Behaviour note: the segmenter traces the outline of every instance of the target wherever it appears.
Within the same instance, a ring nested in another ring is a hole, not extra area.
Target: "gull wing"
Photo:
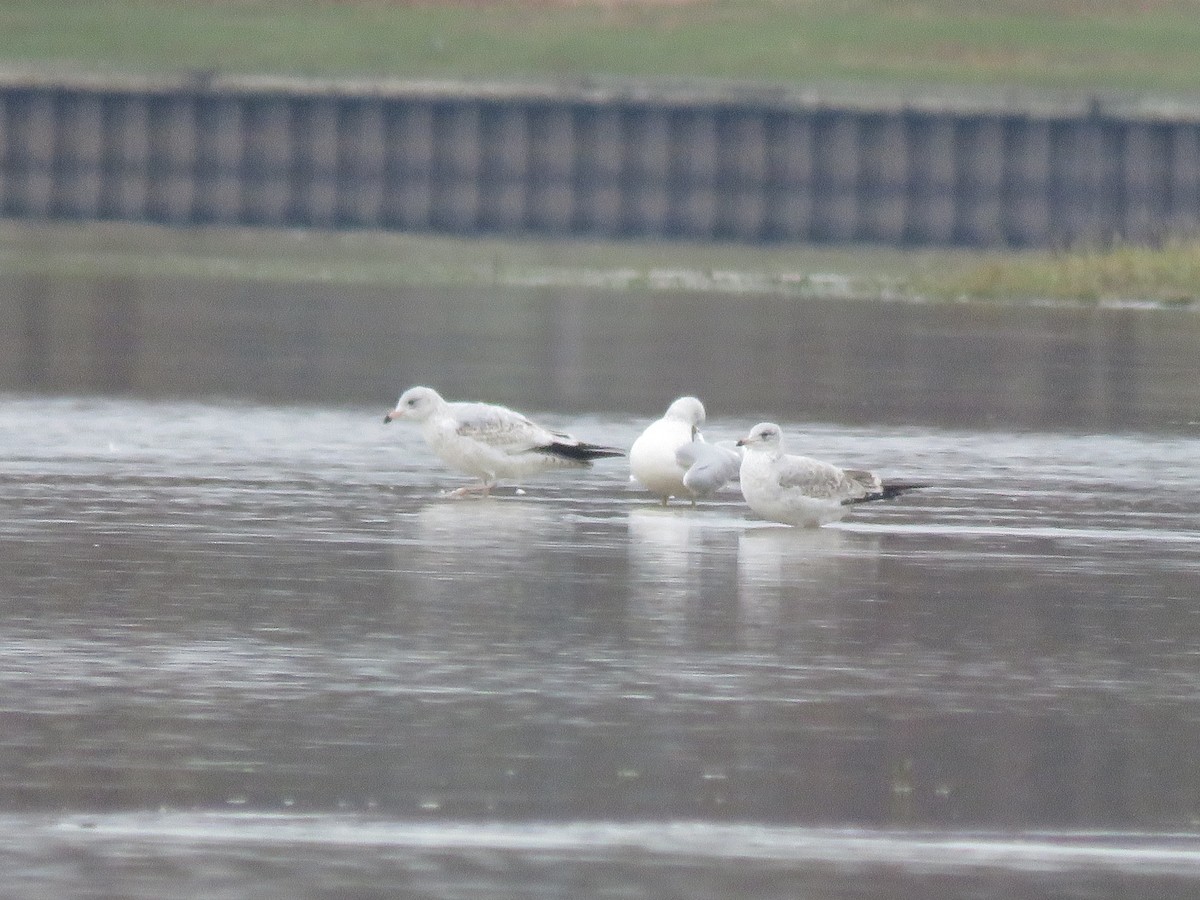
[[[676,462],[686,470],[682,480],[685,486],[701,496],[714,492],[730,481],[738,478],[742,455],[739,449],[721,444],[709,444],[699,439],[682,445],[676,451]]]
[[[850,473],[828,463],[802,456],[786,455],[777,462],[777,476],[780,487],[795,490],[811,498],[844,501],[862,497],[869,493],[868,486],[862,483],[864,478],[875,478],[871,473],[854,471]]]
[[[502,406],[478,403],[451,403],[449,408],[455,422],[455,431],[459,436],[477,441],[501,453],[512,455],[535,451],[563,440],[573,440],[567,436],[552,432],[536,424],[521,414]]]

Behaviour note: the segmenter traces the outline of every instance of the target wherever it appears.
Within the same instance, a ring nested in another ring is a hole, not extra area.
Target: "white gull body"
[[[746,502],[755,513],[769,520],[801,527],[814,527],[842,519],[859,503],[890,498],[925,485],[913,483],[885,483],[873,472],[845,469],[816,459],[783,453],[781,428],[773,423],[765,422],[757,425],[738,444],[746,449],[740,468],[740,486]]]
[[[634,442],[629,452],[631,478],[660,498],[664,505],[673,497],[695,500],[716,490],[736,474],[736,468],[730,469],[727,457],[736,450],[705,444],[699,430],[706,417],[704,406],[695,396],[684,396],[675,400],[662,417],[649,425]]]
[[[594,459],[623,456],[624,452],[616,448],[584,442],[564,433],[548,430],[507,407],[483,403],[446,401],[432,388],[418,386],[406,390],[400,397],[395,408],[384,417],[385,423],[402,419],[417,422],[428,447],[449,467],[481,479],[481,486],[456,492],[461,494],[473,490],[487,494],[499,479],[517,479],[560,468],[587,468]]]

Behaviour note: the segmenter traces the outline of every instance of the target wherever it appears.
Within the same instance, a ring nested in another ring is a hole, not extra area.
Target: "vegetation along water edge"
[[[529,287],[577,286],[649,293],[666,290],[733,294],[750,293],[871,300],[944,302],[963,301],[1157,306],[1200,310],[1200,238],[1178,238],[1154,247],[1120,245],[1049,251],[938,249],[911,250],[861,245],[762,245],[563,239],[470,238],[371,231],[338,232],[236,228],[176,228],[135,224],[0,223],[0,274],[66,277],[177,277],[302,282]]]

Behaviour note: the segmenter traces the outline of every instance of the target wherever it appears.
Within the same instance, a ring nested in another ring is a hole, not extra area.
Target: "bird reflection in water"
[[[674,643],[685,642],[690,627],[704,630],[706,640],[717,640],[724,609],[728,608],[734,594],[732,576],[735,566],[736,520],[722,513],[702,514],[683,508],[670,509],[645,507],[632,510],[628,517],[629,538],[628,547],[631,619],[659,639]]]
[[[879,538],[830,528],[801,530],[785,526],[766,526],[747,529],[739,535],[737,557],[739,617],[744,638],[753,642],[773,642],[793,629],[810,639],[819,630],[835,627],[849,613],[845,604],[876,598],[879,560]]]

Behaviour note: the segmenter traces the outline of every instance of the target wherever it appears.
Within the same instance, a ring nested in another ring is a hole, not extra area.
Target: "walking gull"
[[[489,493],[498,479],[515,479],[554,469],[588,467],[594,459],[625,456],[621,449],[584,442],[566,434],[545,429],[518,413],[503,406],[481,403],[447,402],[432,388],[418,386],[406,390],[400,397],[395,408],[385,416],[384,423],[406,418],[417,423],[428,446],[447,466],[482,479],[482,485],[457,490],[457,495],[475,492]]]
[[[738,450],[705,443],[699,429],[706,417],[704,406],[697,397],[685,396],[677,399],[669,406],[663,417],[650,424],[632,445],[629,454],[631,477],[658,496],[664,505],[673,497],[694,499],[713,493],[737,474],[740,457]]]
[[[746,450],[740,468],[740,484],[744,498],[753,511],[770,520],[803,527],[813,527],[839,520],[849,513],[855,504],[891,498],[926,485],[910,482],[883,482],[877,474],[866,471],[845,469],[811,458],[783,453],[781,427],[765,421],[753,427],[746,438],[736,442]]]

